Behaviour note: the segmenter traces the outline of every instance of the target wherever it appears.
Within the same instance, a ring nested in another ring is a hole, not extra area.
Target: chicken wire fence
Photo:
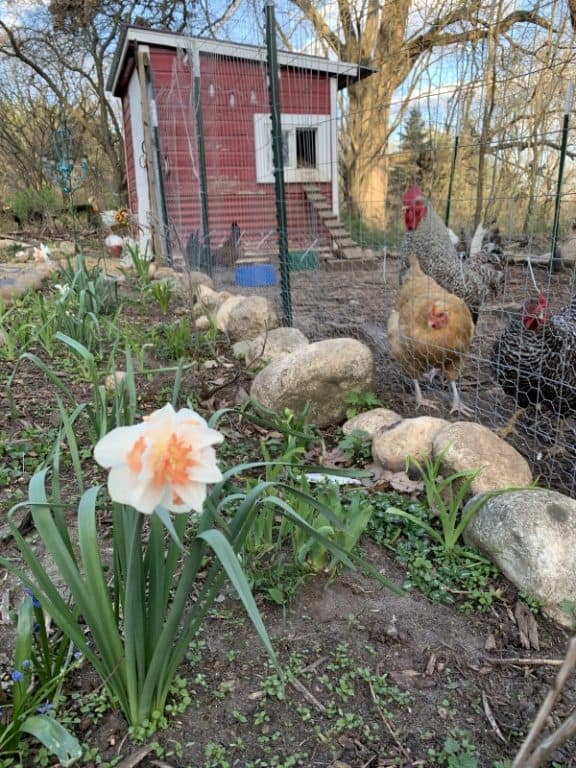
[[[378,67],[358,69],[357,62],[319,58],[324,51],[308,25],[297,26],[293,10],[277,12],[278,29],[290,29],[291,51],[281,50],[278,57],[283,185],[281,205],[285,213],[286,275],[279,260],[277,173],[271,128],[270,77],[263,27],[256,31],[249,15],[232,30],[238,49],[212,47],[208,52],[191,39],[156,75],[155,88],[163,159],[166,223],[172,257],[192,268],[210,268],[217,288],[270,297],[283,314],[282,292],[288,283],[292,323],[314,341],[335,336],[354,337],[369,345],[375,357],[377,392],[383,404],[406,416],[437,415],[452,419],[471,418],[503,434],[525,456],[544,485],[576,495],[576,224],[576,176],[574,172],[571,83],[573,64],[569,33],[559,24],[554,34],[530,23],[509,35],[443,48],[441,54],[417,60],[410,75],[383,102],[365,92],[377,88]],[[460,354],[457,376],[449,377],[444,366],[410,365],[392,349],[388,326],[391,314],[400,308],[400,275],[410,250],[444,290],[460,294],[483,273],[488,262],[498,275],[491,285],[479,288],[472,340]],[[406,189],[421,188],[427,212],[436,210],[434,229],[427,214],[416,238],[406,228]],[[450,415],[452,388],[452,377],[467,411]],[[416,406],[413,378],[436,408]],[[560,3],[540,3],[538,12],[563,13]],[[485,242],[473,236],[482,222]],[[438,376],[430,378],[430,367],[440,367]]]

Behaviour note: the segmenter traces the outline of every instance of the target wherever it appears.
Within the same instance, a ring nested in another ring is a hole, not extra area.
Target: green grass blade
[[[32,653],[33,619],[33,607],[31,598],[27,596],[23,601],[20,607],[18,614],[14,659],[14,671],[21,672],[24,674],[24,679],[14,682],[13,691],[13,705],[14,709],[13,716],[15,720],[21,713],[26,701],[28,689],[30,685],[29,675],[24,672],[22,665],[26,660],[31,665]]]

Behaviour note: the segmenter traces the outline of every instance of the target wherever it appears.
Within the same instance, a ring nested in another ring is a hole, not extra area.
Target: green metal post
[[[208,183],[207,176],[205,142],[201,93],[200,60],[198,52],[194,49],[193,56],[193,72],[194,100],[196,119],[200,184],[202,228],[200,270],[206,270],[208,275],[212,277],[212,258],[210,240]]]
[[[280,94],[275,29],[275,9],[273,0],[266,0],[265,8],[268,67],[268,84],[272,127],[272,144],[276,199],[277,225],[279,249],[282,313],[282,321],[284,326],[293,326],[292,312],[287,227],[282,138]]]
[[[459,144],[459,136],[458,133],[455,137],[451,164],[448,193],[445,216],[445,223],[448,228],[449,223],[451,208],[451,203],[455,173],[457,155]]]
[[[551,248],[551,263],[553,263],[558,239],[559,223],[561,204],[561,194],[569,130],[570,112],[571,114],[573,99],[573,83],[569,83],[566,98],[566,102],[562,130],[558,177],[555,204],[554,220],[553,222]]]

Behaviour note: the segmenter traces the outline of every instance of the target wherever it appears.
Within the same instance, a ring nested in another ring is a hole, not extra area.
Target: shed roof
[[[267,57],[266,47],[218,40],[210,38],[194,37],[166,31],[161,31],[130,25],[123,28],[114,56],[106,87],[113,95],[117,96],[122,83],[124,70],[133,57],[134,44],[144,44],[161,47],[191,49],[199,52],[264,63]],[[332,61],[327,58],[295,52],[278,51],[278,61],[279,65],[323,73],[329,76],[337,78],[339,88],[343,88],[374,73],[375,69],[363,65],[339,61]]]

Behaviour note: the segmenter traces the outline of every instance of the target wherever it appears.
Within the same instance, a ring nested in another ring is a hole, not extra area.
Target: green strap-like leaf
[[[29,717],[21,724],[20,729],[34,737],[44,745],[48,751],[55,755],[61,766],[71,766],[82,757],[82,748],[78,740],[57,721],[53,718],[46,715],[34,715]]]
[[[281,673],[280,665],[255,602],[246,578],[242,570],[236,554],[228,541],[221,532],[215,529],[211,529],[198,534],[214,551],[236,590],[264,646],[277,670]]]

